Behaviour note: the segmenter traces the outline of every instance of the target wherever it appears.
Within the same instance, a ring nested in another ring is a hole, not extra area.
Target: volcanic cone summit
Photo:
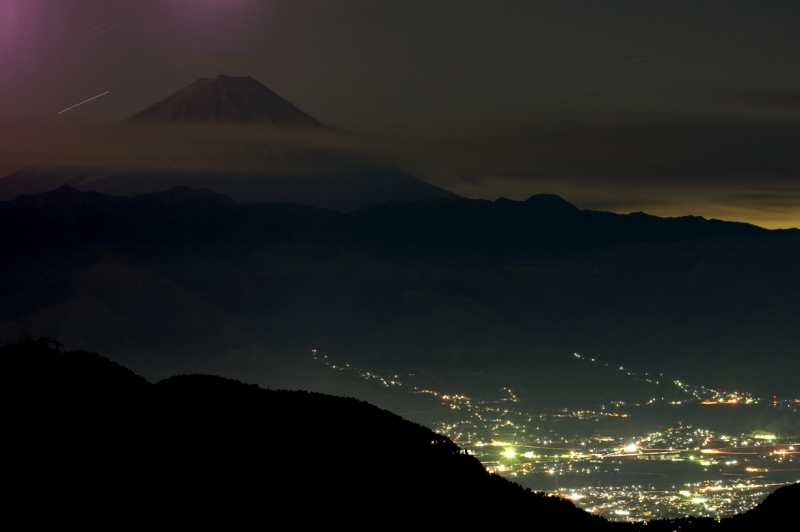
[[[319,122],[276,94],[268,88],[251,77],[230,77],[222,75],[215,78],[201,78],[178,92],[133,116],[130,120],[140,122],[183,123],[219,123],[260,125],[284,127],[324,127]]]

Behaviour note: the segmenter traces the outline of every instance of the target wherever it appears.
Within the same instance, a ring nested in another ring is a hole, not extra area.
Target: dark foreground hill
[[[159,521],[192,524],[222,522],[228,525],[340,526],[373,529],[393,525],[459,528],[496,522],[498,507],[509,510],[504,523],[557,521],[575,529],[604,529],[609,523],[575,508],[570,502],[539,495],[486,472],[483,466],[444,436],[358,400],[297,391],[273,391],[218,377],[201,375],[177,376],[152,384],[123,367],[90,352],[59,353],[40,343],[0,347],[8,409],[5,430],[19,476],[4,479],[13,489],[11,512],[39,512],[35,518],[62,522],[77,521],[88,524]]]
[[[358,400],[302,392],[274,391],[218,377],[199,375],[177,376],[152,384],[123,367],[88,351],[60,353],[40,341],[0,347],[7,410],[6,433],[7,451],[17,466],[5,480],[12,489],[7,510],[41,523],[78,521],[86,525],[154,522],[235,526],[289,523],[293,526],[341,526],[372,529],[386,524],[454,529],[498,524],[576,530],[635,530],[642,526],[616,525],[577,509],[570,502],[537,494],[486,472],[483,466],[445,437]],[[794,506],[797,488],[779,490],[761,506],[743,516],[721,523],[693,519],[656,523],[645,530],[736,530],[775,525]]]
[[[247,367],[246,378],[274,386],[286,384],[268,380],[312,347],[368,368],[439,368],[462,373],[501,372],[521,392],[567,405],[570,394],[585,393],[593,403],[619,399],[614,375],[581,370],[570,354],[576,352],[641,371],[656,371],[729,390],[748,390],[758,394],[798,397],[800,328],[800,231],[769,231],[753,226],[691,217],[670,219],[579,210],[558,197],[536,196],[525,202],[453,200],[387,204],[347,214],[323,209],[277,204],[242,205],[208,191],[182,188],[127,199],[65,188],[0,204],[0,340],[45,334],[71,346],[104,351],[152,380],[180,372],[228,372],[230,366]]]

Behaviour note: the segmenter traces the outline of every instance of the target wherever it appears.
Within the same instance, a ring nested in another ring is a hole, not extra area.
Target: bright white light
[[[634,453],[638,451],[638,446],[635,444],[631,444],[623,448],[623,451],[627,453]]]

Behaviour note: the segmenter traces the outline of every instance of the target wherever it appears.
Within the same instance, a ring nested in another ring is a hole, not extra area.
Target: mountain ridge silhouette
[[[559,364],[557,353],[585,352],[614,364],[664,371],[686,364],[712,385],[764,394],[796,395],[797,382],[791,377],[799,331],[791,326],[797,309],[799,231],[770,231],[753,226],[691,217],[674,219],[567,209],[568,214],[548,215],[533,201],[433,200],[410,203],[394,202],[349,213],[279,203],[240,204],[214,193],[182,189],[128,198],[65,189],[0,203],[0,221],[6,229],[0,237],[0,335],[6,339],[43,334],[68,340],[70,345],[105,350],[147,376],[164,376],[167,360],[172,369],[202,367],[201,361],[226,360],[226,353],[246,349],[272,364],[317,346],[369,367],[461,367],[473,371],[514,367],[513,376],[538,375],[553,368],[546,381],[563,384],[538,398],[547,403],[573,390],[595,390],[600,398],[614,391],[598,389],[572,362]],[[566,376],[582,384],[563,386]]]

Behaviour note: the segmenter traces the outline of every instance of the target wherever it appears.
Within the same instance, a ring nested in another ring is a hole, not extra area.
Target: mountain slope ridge
[[[80,514],[89,522],[102,517],[98,511],[77,503],[89,497],[104,511],[131,513],[131,519],[179,518],[188,523],[224,520],[263,521],[265,504],[275,515],[299,506],[315,511],[293,518],[310,524],[351,523],[391,518],[410,524],[425,516],[426,523],[487,522],[494,517],[436,511],[474,496],[489,504],[518,504],[566,523],[603,530],[609,523],[576,508],[568,501],[546,497],[489,474],[477,459],[462,452],[451,440],[422,426],[358,400],[299,391],[270,390],[210,375],[179,375],[151,384],[122,366],[89,352],[56,352],[40,341],[0,347],[6,379],[16,377],[7,392],[25,400],[10,419],[16,456],[30,458],[28,471],[15,480],[27,489],[14,506],[16,512],[31,506],[30,501]],[[77,473],[86,488],[59,492]],[[147,471],[147,490],[141,489],[142,471]],[[58,444],[49,442],[51,434],[59,434]]]
[[[150,376],[164,373],[150,366],[157,345],[170,346],[164,355],[186,369],[215,354],[221,362],[242,349],[271,361],[318,347],[371,367],[516,367],[515,374],[542,371],[540,362],[578,351],[617,364],[667,372],[676,366],[708,371],[706,385],[767,395],[797,395],[795,348],[800,331],[792,325],[800,314],[800,278],[794,265],[800,260],[800,231],[771,231],[751,226],[691,218],[669,219],[580,211],[567,215],[542,215],[531,202],[464,200],[393,203],[349,213],[287,204],[242,205],[213,193],[187,190],[125,198],[64,190],[0,203],[0,221],[7,229],[0,237],[0,341],[23,334],[57,336],[75,346],[103,349]],[[122,343],[121,329],[130,333]]]

